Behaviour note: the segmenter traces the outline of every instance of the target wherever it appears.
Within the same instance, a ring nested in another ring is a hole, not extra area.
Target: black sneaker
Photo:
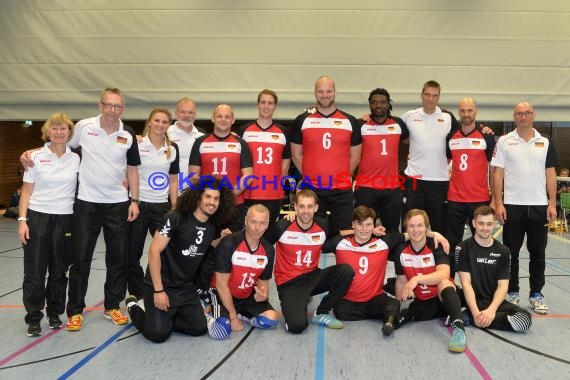
[[[42,332],[41,327],[39,322],[33,322],[28,324],[27,336],[30,337],[37,337],[41,336]]]
[[[408,308],[401,310],[400,314],[400,318],[396,326],[396,330],[397,329],[401,327],[405,324],[412,320],[412,317],[410,312]]]
[[[135,296],[131,295],[128,295],[125,300],[125,304],[127,308],[127,311],[130,313],[132,307],[137,306],[138,308],[137,299]]]
[[[51,315],[53,316],[48,316],[48,327],[51,329],[58,329],[62,326],[62,322],[58,315]]]
[[[384,336],[389,336],[393,333],[394,329],[394,327],[392,323],[388,322],[384,324],[382,328],[382,332]]]

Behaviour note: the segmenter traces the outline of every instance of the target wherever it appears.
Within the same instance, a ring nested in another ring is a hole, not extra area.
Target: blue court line
[[[132,323],[128,323],[128,324],[102,344],[96,348],[76,364],[57,379],[59,380],[63,379],[67,379],[73,374],[90,361],[96,356],[103,350],[118,339],[118,338],[134,325]]]
[[[324,380],[324,363],[325,359],[324,357],[325,353],[324,348],[326,326],[318,326],[317,335],[316,357],[315,372],[315,380]],[[326,255],[321,254],[321,268],[326,268],[327,264],[327,259]],[[324,293],[320,295],[320,301],[324,297]]]

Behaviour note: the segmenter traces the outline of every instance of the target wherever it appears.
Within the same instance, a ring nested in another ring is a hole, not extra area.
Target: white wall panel
[[[313,82],[321,74],[331,75],[337,82],[337,101],[342,108],[359,115],[367,110],[366,99],[370,89],[380,86],[388,88],[394,97],[396,114],[418,106],[420,86],[428,79],[438,80],[443,85],[442,104],[453,110],[460,97],[471,95],[480,103],[480,117],[489,120],[509,120],[514,103],[524,99],[534,102],[541,120],[569,120],[570,88],[570,1],[481,1],[468,3],[456,1],[296,1],[277,2],[259,1],[75,1],[3,0],[0,7],[0,119],[43,119],[56,108],[79,118],[94,114],[99,91],[106,86],[118,86],[126,92],[128,107],[124,118],[144,118],[154,106],[172,106],[180,96],[189,96],[199,101],[199,118],[206,118],[215,104],[226,101],[234,106],[238,118],[254,118],[256,93],[263,88],[273,88],[280,96],[277,118],[292,118],[313,100]]]

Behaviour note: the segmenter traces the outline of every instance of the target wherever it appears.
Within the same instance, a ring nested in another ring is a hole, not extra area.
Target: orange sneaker
[[[65,327],[67,331],[77,331],[81,330],[82,326],[82,322],[83,318],[81,314],[77,314],[68,318],[67,322],[65,326]]]
[[[109,309],[104,311],[104,317],[107,319],[111,320],[114,324],[119,325],[124,325],[128,323],[129,321],[128,317],[119,310],[121,309]]]

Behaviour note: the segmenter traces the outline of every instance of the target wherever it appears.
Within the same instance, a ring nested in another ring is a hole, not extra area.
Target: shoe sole
[[[26,335],[29,337],[38,337],[42,335],[42,333],[40,332],[38,333],[27,333]]]
[[[463,353],[465,350],[465,348],[455,347],[448,347],[448,349],[450,352],[459,353]]]
[[[62,324],[58,324],[60,325],[55,326],[57,325],[49,325],[48,327],[53,330],[54,329],[60,329],[62,326]]]
[[[113,320],[111,316],[104,314],[104,318],[108,320],[112,321],[113,324],[118,325],[124,325],[128,324],[128,320],[124,322],[117,322]]]
[[[66,331],[74,332],[76,331],[80,331],[82,329],[82,325],[81,327],[70,327],[66,326]]]

